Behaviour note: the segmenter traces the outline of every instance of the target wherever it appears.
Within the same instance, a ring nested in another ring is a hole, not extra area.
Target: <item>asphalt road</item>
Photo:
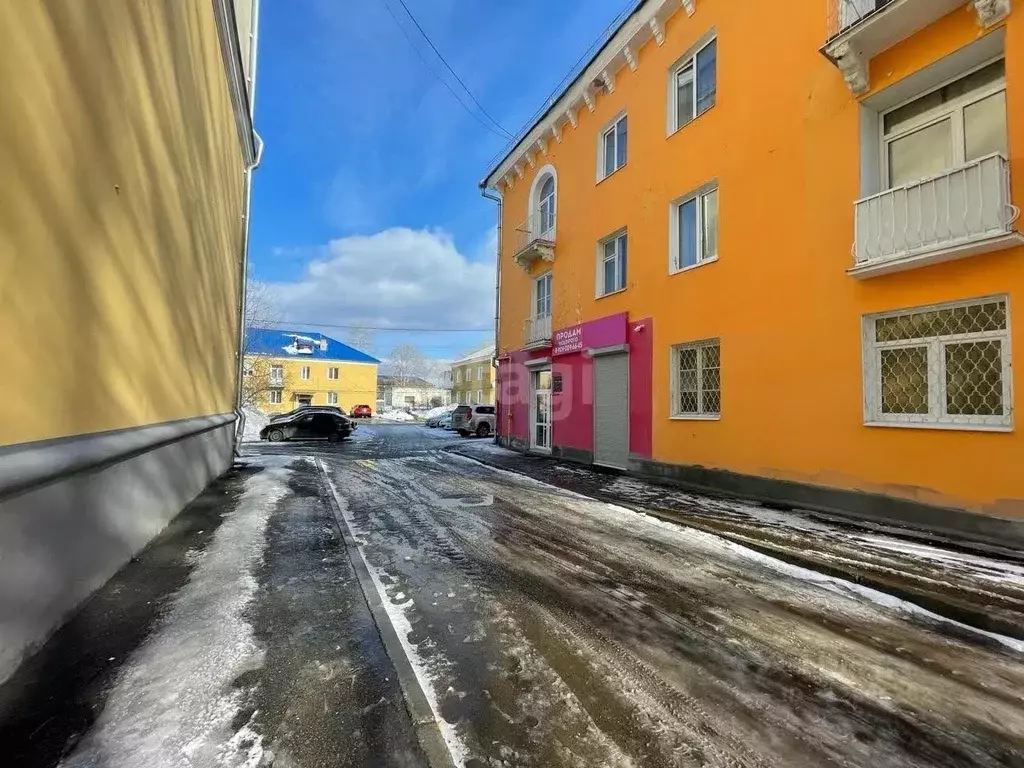
[[[456,765],[480,766],[921,766],[1024,766],[1024,642],[971,630],[885,594],[766,556],[713,533],[669,522],[445,452],[453,437],[419,425],[361,427],[355,440],[339,445],[255,446],[254,452],[314,453],[327,469],[348,520],[438,717]],[[1012,568],[1000,577],[1018,579]]]
[[[691,494],[548,461],[525,460],[480,441],[414,425],[366,424],[347,442],[248,443],[240,465],[212,486],[99,592],[0,691],[0,765],[32,768],[437,768],[437,753],[459,768],[724,766],[902,767],[1024,766],[1024,640],[1010,636],[1024,614],[1024,570],[1019,553],[975,548]],[[972,622],[989,609],[1009,635],[931,612],[918,603],[837,574],[869,573],[873,584],[901,583],[908,594],[974,607],[961,613]],[[843,564],[833,569],[800,567],[798,562]]]

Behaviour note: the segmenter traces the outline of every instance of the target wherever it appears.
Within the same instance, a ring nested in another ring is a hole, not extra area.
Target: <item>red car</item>
[[[372,415],[372,411],[370,406],[365,404],[359,404],[361,405],[356,405],[351,409],[350,416],[353,418],[364,418],[369,419]]]

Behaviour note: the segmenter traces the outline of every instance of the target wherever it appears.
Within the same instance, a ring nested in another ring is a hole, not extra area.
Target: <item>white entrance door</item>
[[[531,448],[544,451],[550,451],[551,447],[551,373],[550,369],[531,372],[531,416],[530,420],[531,434]]]

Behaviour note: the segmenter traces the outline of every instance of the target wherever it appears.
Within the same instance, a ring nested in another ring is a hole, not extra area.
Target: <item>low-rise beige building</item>
[[[453,403],[462,404],[493,404],[495,395],[493,362],[495,347],[492,343],[452,362],[449,374]]]

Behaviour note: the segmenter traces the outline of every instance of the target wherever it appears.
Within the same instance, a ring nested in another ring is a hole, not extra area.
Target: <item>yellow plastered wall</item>
[[[0,359],[4,377],[0,409],[0,445],[81,434],[232,411],[236,386],[237,312],[243,221],[243,159],[232,111],[212,2],[173,2],[32,0],[0,3],[0,329]]]
[[[653,394],[653,459],[666,463],[704,466],[835,487],[876,492],[1000,515],[1024,516],[1024,438],[1019,414],[1012,433],[864,426],[861,321],[865,314],[1004,293],[1010,297],[1012,360],[1024,355],[1022,247],[867,280],[851,278],[854,202],[860,195],[860,106],[837,68],[818,51],[825,41],[825,4],[814,0],[791,2],[783,14],[775,4],[700,0],[692,17],[679,10],[667,21],[664,44],[648,41],[637,53],[640,67],[617,72],[614,92],[598,96],[594,112],[581,108],[576,128],[564,125],[560,142],[552,138],[510,187],[502,185],[503,204],[499,355],[523,347],[523,326],[532,309],[531,278],[552,269],[553,328],[623,312],[654,319]],[[722,415],[716,422],[670,419],[670,346],[710,338],[722,340]],[[871,61],[872,94],[986,35],[970,2]],[[719,184],[719,261],[669,276],[670,202],[713,179]],[[713,28],[717,36],[717,105],[678,131],[667,136],[668,78],[675,61]],[[531,184],[548,164],[557,172],[557,239],[553,264],[534,265],[529,274],[513,262],[517,228],[527,217]],[[1012,201],[1024,206],[1024,10],[1016,5],[1004,25]],[[628,289],[604,298],[595,298],[598,240],[624,227],[629,231]],[[596,182],[598,136],[623,109],[629,115],[628,163],[609,178]],[[1024,366],[1013,367],[1015,403],[1024,401]]]
[[[280,404],[271,403],[268,395],[263,398],[260,408],[268,413],[282,413],[293,409],[298,406],[297,395],[311,395],[311,405],[329,405],[328,393],[338,393],[337,406],[348,412],[356,405],[368,405],[376,412],[378,364],[315,360],[297,360],[290,358],[268,358],[271,365],[280,365],[283,369],[285,386],[282,391],[282,400]],[[302,379],[302,367],[309,367],[309,379]],[[339,371],[337,379],[330,378],[329,370],[335,368]]]
[[[478,361],[455,365],[451,367],[453,403],[467,403],[467,397],[476,402],[477,393],[482,393],[481,402],[485,404],[494,403],[493,369],[489,358],[484,358]]]

